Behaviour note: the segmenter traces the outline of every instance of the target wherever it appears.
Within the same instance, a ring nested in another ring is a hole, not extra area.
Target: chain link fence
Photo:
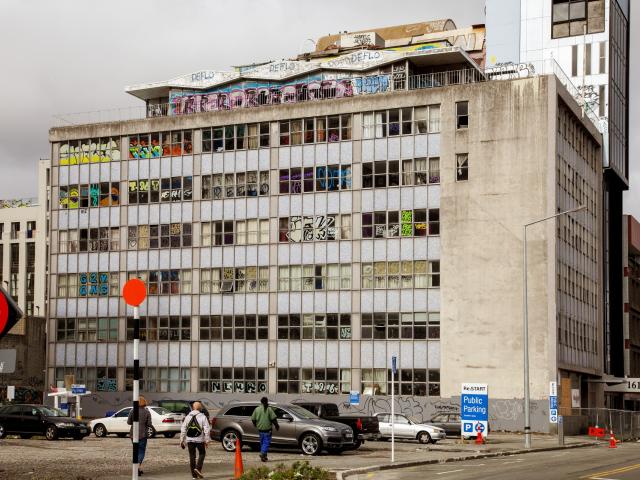
[[[589,427],[596,427],[604,428],[607,434],[612,431],[617,439],[623,441],[627,441],[640,438],[640,412],[634,411],[599,408],[561,408],[559,412],[563,417],[565,424],[570,425],[575,429],[573,434],[580,434],[587,435]]]

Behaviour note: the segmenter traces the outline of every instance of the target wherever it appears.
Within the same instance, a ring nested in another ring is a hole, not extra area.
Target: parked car
[[[447,438],[444,429],[426,424],[419,424],[412,421],[404,415],[399,414],[395,414],[395,420],[391,422],[391,414],[386,412],[374,414],[379,419],[380,439],[386,439],[391,438],[391,433],[392,422],[394,425],[394,434],[395,438],[402,439],[418,440],[418,442],[423,444],[430,443],[434,444],[438,441]]]
[[[276,414],[280,428],[273,430],[272,442],[273,446],[299,448],[305,455],[317,455],[325,449],[331,453],[339,453],[346,449],[353,448],[354,440],[352,429],[345,425],[335,422],[322,419],[298,405],[286,404],[271,404]],[[237,441],[239,437],[243,445],[249,445],[252,449],[259,450],[259,435],[250,418],[259,402],[243,402],[228,405],[222,408],[212,420],[212,439],[221,441],[222,447],[229,452],[235,451]]]
[[[443,429],[448,437],[461,435],[461,419],[459,413],[440,413],[431,418],[427,424]]]
[[[79,420],[66,416],[59,410],[40,405],[22,404],[13,404],[0,407],[0,439],[9,434],[16,434],[23,438],[29,438],[35,435],[44,435],[49,441],[64,437],[70,437],[76,440],[81,440],[90,433],[86,424]]]
[[[380,435],[378,417],[359,415],[341,415],[338,406],[333,403],[296,401],[292,404],[303,407],[322,419],[333,421],[347,425],[352,429],[354,436],[354,448],[358,448],[366,440],[377,440]]]
[[[168,410],[173,413],[186,415],[192,411],[192,406],[195,401],[185,400],[159,400],[153,403]],[[202,411],[209,420],[210,414],[203,403],[201,412]]]
[[[148,406],[147,408],[151,414],[152,426],[146,435],[151,438],[160,433],[170,439],[180,432],[182,422],[185,417],[181,414],[175,414],[164,408],[159,406]],[[115,412],[112,416],[92,420],[89,424],[90,430],[98,437],[104,437],[110,434],[115,434],[121,437],[127,436],[130,430],[130,425],[127,424],[127,419],[132,407],[127,407]]]

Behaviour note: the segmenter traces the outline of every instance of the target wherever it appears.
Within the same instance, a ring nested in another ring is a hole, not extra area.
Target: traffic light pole
[[[133,355],[133,411],[132,442],[133,447],[132,456],[132,480],[138,480],[138,470],[139,466],[138,462],[139,448],[139,396],[139,335],[140,325],[139,310],[139,306],[134,306],[134,322]]]

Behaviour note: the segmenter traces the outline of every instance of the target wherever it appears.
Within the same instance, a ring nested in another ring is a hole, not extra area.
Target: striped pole
[[[134,305],[134,328],[133,351],[133,411],[132,442],[133,447],[132,456],[132,480],[138,480],[139,432],[139,390],[139,332],[140,328],[139,307]]]
[[[146,285],[138,278],[134,278],[127,281],[123,288],[122,295],[127,305],[132,306],[134,311],[133,360],[133,375],[134,373],[133,386],[132,445],[133,449],[132,454],[132,479],[137,480],[139,475],[138,467],[139,437],[139,402],[140,398],[139,383],[139,348],[140,328],[139,305],[146,299]]]

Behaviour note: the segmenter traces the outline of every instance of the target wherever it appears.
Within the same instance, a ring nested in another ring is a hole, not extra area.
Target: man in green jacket
[[[279,426],[276,415],[273,409],[269,406],[267,397],[262,397],[260,406],[256,407],[251,417],[251,420],[254,426],[258,429],[260,438],[260,457],[263,462],[268,461],[267,454],[271,442],[272,430],[272,426],[275,426],[276,430],[279,430]]]

